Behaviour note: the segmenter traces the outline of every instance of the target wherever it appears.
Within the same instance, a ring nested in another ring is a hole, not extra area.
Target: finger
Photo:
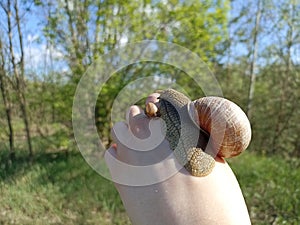
[[[160,117],[159,116],[159,111],[160,105],[159,98],[160,94],[158,93],[154,93],[150,95],[149,95],[146,100],[145,103],[145,114],[150,118]]]
[[[161,95],[158,93],[153,93],[149,95],[146,100],[145,104],[147,105],[149,102],[156,103],[160,100],[157,98]]]
[[[117,151],[117,144],[116,143],[112,143],[110,147],[111,148],[115,151]]]
[[[140,115],[138,114],[142,114],[139,116],[144,117],[142,116],[146,117],[145,116],[144,112],[142,108],[136,105],[132,105],[134,106],[130,106],[126,113],[126,117],[127,125],[128,123],[130,127],[130,120],[134,117]]]
[[[113,165],[113,160],[117,159],[117,154],[115,149],[112,146],[106,150],[104,154],[104,158],[107,166],[110,172],[111,173]]]
[[[111,146],[106,150],[104,158],[105,158],[107,165],[108,163],[106,155],[107,156],[106,154],[110,154],[114,157],[117,158],[117,155],[116,150],[117,150],[113,145]]]
[[[145,114],[142,108],[141,108],[137,106],[131,106],[128,111],[127,116],[127,122],[132,133],[135,137],[143,139],[146,138],[150,135],[149,126],[149,120]]]
[[[125,163],[133,164],[131,163],[132,159],[132,156],[131,156],[134,152],[135,151],[131,150],[131,145],[134,143],[129,143],[128,140],[131,140],[132,133],[129,130],[128,125],[124,122],[117,122],[113,127],[111,131],[111,136],[114,141],[117,148],[113,149],[114,146],[111,146],[111,148],[109,148],[109,153],[110,153],[114,152],[113,156],[117,159]]]
[[[118,122],[112,127],[111,131],[111,135],[112,139],[116,144],[118,147],[121,143],[121,140],[124,140],[124,135],[128,133],[128,125],[124,122]]]
[[[117,144],[116,143],[112,143],[111,147],[115,149],[116,151],[117,147]]]
[[[111,131],[112,140],[113,139],[117,146],[116,154],[116,158],[126,163],[133,164],[133,163],[138,160],[135,160],[136,156],[136,150],[141,148],[140,140],[144,137],[146,136],[144,131],[141,131],[145,128],[140,128],[140,130],[137,129],[137,126],[141,126],[135,120],[139,120],[141,119],[131,118],[132,117],[136,117],[142,114],[136,114],[136,112],[129,112],[129,117],[132,124],[137,124],[139,125],[131,125],[135,128],[131,128],[134,130],[135,134],[133,134],[130,130],[128,126],[125,122],[119,122],[114,125]],[[141,118],[143,119],[141,120],[148,120],[145,116]]]
[[[111,148],[108,148],[104,155],[104,158],[107,166],[109,170],[111,176],[113,180],[114,180],[116,176],[115,174],[118,174],[123,171],[116,171],[115,164],[115,163],[118,158],[117,153],[113,146],[109,147]],[[119,186],[114,182],[115,187],[118,189]]]

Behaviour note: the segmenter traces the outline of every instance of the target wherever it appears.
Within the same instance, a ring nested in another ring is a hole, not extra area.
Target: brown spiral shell
[[[250,142],[251,138],[251,128],[250,123],[247,117],[241,108],[234,103],[224,98],[211,96],[213,97],[204,97],[194,101],[190,103],[189,113],[194,122],[210,135],[210,139],[209,143],[213,150],[215,154],[222,157],[229,158],[238,155],[247,148]]]

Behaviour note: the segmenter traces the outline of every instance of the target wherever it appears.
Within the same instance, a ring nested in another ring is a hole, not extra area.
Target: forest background
[[[296,0],[255,0],[251,1],[233,0],[197,0],[186,1],[172,0],[168,1],[146,0],[123,1],[59,0],[50,1],[28,0],[2,0],[0,4],[0,87],[1,91],[0,118],[0,182],[1,193],[0,200],[0,223],[7,224],[125,224],[129,222],[119,198],[111,183],[98,175],[85,163],[76,146],[72,126],[72,106],[77,85],[86,70],[103,55],[116,48],[143,40],[154,40],[175,43],[194,52],[208,65],[222,89],[223,96],[237,103],[247,114],[251,123],[253,134],[251,144],[245,153],[229,161],[239,180],[254,224],[298,224],[300,207],[300,125],[299,121],[300,79],[300,3]],[[95,111],[97,128],[103,143],[110,145],[111,111],[114,100],[125,87],[135,80],[155,75],[155,82],[159,85],[161,81],[179,85],[193,98],[201,97],[204,93],[184,72],[170,65],[152,62],[139,62],[116,71],[105,84],[99,94]],[[143,93],[141,99],[156,89]]]

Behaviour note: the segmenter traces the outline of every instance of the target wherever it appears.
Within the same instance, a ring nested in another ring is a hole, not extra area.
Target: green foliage
[[[292,157],[299,157],[300,151],[299,144],[299,117],[300,113],[296,103],[300,101],[299,94],[299,54],[292,51],[299,46],[299,41],[296,37],[299,32],[299,9],[300,5],[296,4],[294,0],[288,1],[232,1],[231,19],[229,24],[230,38],[223,43],[224,57],[216,70],[218,79],[222,87],[224,96],[236,102],[245,110],[250,104],[250,94],[248,90],[253,81],[250,81],[251,65],[255,65],[254,72],[255,76],[254,95],[252,102],[250,121],[252,125],[253,136],[250,148],[262,154],[272,155],[277,154],[287,158]],[[258,25],[256,44],[258,45],[256,60],[255,64],[252,63],[254,46],[255,14],[257,10],[258,2],[262,3],[261,19]]]
[[[299,85],[291,80],[292,76],[297,77],[300,75],[295,71],[291,71],[286,78],[282,78],[287,74],[285,65],[277,64],[279,65],[272,65],[272,70],[269,68],[265,68],[262,73],[258,78],[256,86],[256,92],[257,96],[254,101],[256,109],[253,119],[254,140],[262,153],[271,154],[278,154],[288,158],[290,156],[299,156],[299,149],[297,145],[298,131],[299,127],[297,121],[299,118],[299,109],[296,105],[300,98],[299,92],[295,86]]]
[[[29,164],[23,154],[18,153],[18,161],[11,165],[5,163],[5,155],[2,151],[1,157],[0,188],[1,192],[0,201],[1,224],[96,224],[130,224],[117,193],[111,182],[107,181],[97,174],[88,166],[79,153],[72,153],[67,158],[64,154],[56,153],[47,154],[43,153],[36,156],[33,164]]]
[[[32,164],[28,163],[24,154],[19,150],[17,160],[13,165],[5,163],[9,153],[2,150],[0,158],[1,165],[0,176],[0,188],[1,192],[0,201],[1,224],[102,224],[130,224],[117,192],[111,182],[104,179],[92,170],[85,162],[79,153],[71,152],[68,157],[62,153],[41,153],[36,156]],[[300,220],[299,214],[300,198],[300,162],[295,158],[288,161],[276,156],[266,157],[250,152],[246,152],[238,157],[228,160],[240,183],[253,224],[297,224]]]
[[[70,120],[72,100],[77,83],[90,64],[96,63],[99,56],[127,42],[134,42],[149,39],[172,42],[190,49],[197,54],[207,63],[215,61],[216,55],[215,50],[217,45],[225,38],[227,29],[227,15],[229,8],[227,0],[221,1],[168,1],[164,2],[158,1],[120,1],[111,0],[98,2],[88,1],[49,1],[46,5],[36,1],[36,7],[44,9],[48,15],[44,22],[43,32],[49,43],[61,51],[64,56],[64,60],[71,70],[71,77],[63,84],[58,79],[44,84],[45,93],[41,93],[41,98],[35,99],[33,106],[37,107],[41,104],[52,117],[59,117],[60,121]],[[136,79],[153,75],[171,78],[184,88],[192,87],[191,92],[193,97],[202,91],[192,91],[197,88],[194,83],[184,72],[178,71],[174,68],[158,63],[150,63],[146,66],[142,63],[138,63],[116,72],[102,89],[98,99],[96,110],[96,120],[101,137],[108,138],[111,126],[110,114],[114,99],[125,86]],[[54,73],[48,76],[53,77]]]
[[[244,67],[244,62],[240,62],[239,64],[232,64],[228,67],[224,66],[218,67],[215,70],[215,74],[220,85],[222,89],[224,97],[236,103],[237,104],[245,111],[247,103],[247,95],[248,89],[246,88],[249,84],[249,80],[242,68]]]
[[[13,81],[7,82],[8,99],[11,106],[17,158],[13,165],[9,159],[7,137],[8,132],[3,104],[0,105],[1,124],[0,139],[3,148],[0,152],[0,191],[0,224],[22,223],[27,224],[129,224],[120,200],[112,184],[100,177],[89,168],[79,154],[73,152],[74,144],[72,137],[71,119],[73,98],[77,84],[88,67],[102,55],[123,44],[152,39],[175,43],[187,48],[197,54],[214,72],[225,97],[235,102],[245,110],[248,102],[249,76],[253,45],[253,31],[257,1],[230,1],[226,0],[190,1],[171,0],[167,1],[118,1],[114,0],[96,1],[43,1],[35,0],[33,5],[27,1],[19,1],[23,23],[27,18],[29,12],[43,12],[42,16],[37,13],[42,34],[38,39],[59,55],[58,60],[45,58],[45,68],[25,71],[25,95],[28,107],[32,134],[32,143],[36,153],[35,159],[30,165],[23,151],[26,138],[23,125],[20,119],[22,117]],[[299,46],[299,18],[300,6],[296,0],[282,1],[263,1],[261,22],[258,31],[258,46],[257,67],[255,71],[256,80],[251,121],[253,136],[249,149],[255,153],[246,153],[236,159],[229,160],[241,184],[249,209],[253,224],[299,224],[299,188],[300,126],[299,122],[300,80],[299,54],[296,50]],[[169,86],[174,83],[184,89],[193,99],[203,96],[203,92],[186,73],[172,66],[153,62],[140,62],[115,72],[101,89],[96,106],[96,121],[102,141],[109,145],[111,124],[125,118],[126,106],[117,106],[118,116],[111,118],[112,109],[116,99],[122,99],[126,103],[142,105],[145,97],[160,85]],[[12,71],[7,40],[4,38],[2,63],[7,62],[0,72],[6,76],[5,80],[11,80]],[[154,75],[157,81],[143,86],[132,81]],[[143,89],[143,93],[134,91],[140,97],[138,101],[130,102],[133,98],[122,91]],[[57,62],[68,68],[67,72],[54,69]],[[3,35],[7,33],[6,25],[0,30]],[[28,4],[33,7],[27,11]],[[5,21],[3,12],[0,17]]]
[[[75,89],[73,84],[69,83],[63,83],[59,80],[53,81],[43,81],[28,82],[27,87],[28,90],[27,93],[28,104],[30,105],[30,109],[34,114],[35,117],[32,118],[32,122],[40,125],[45,124],[49,124],[58,122],[65,123],[71,120],[73,99]],[[48,76],[53,76],[52,74]]]
[[[228,160],[232,168],[235,173],[243,191],[251,218],[253,224],[298,224],[300,220],[299,214],[300,206],[300,191],[299,187],[300,179],[300,161],[296,158],[292,158],[288,162],[277,156],[274,156],[267,157],[251,153],[246,152],[235,158]]]

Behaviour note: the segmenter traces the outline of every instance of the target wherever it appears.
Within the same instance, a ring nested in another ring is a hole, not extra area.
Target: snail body
[[[214,158],[218,155],[220,157],[229,158],[238,155],[248,147],[251,137],[251,129],[249,120],[241,108],[234,103],[224,98],[218,97],[205,97],[192,101],[183,94],[172,89],[167,89],[160,93],[159,101],[157,105],[146,105],[146,113],[150,118],[158,115],[166,122],[166,137],[170,144],[171,149],[175,152],[175,156],[184,167],[194,176],[206,176],[211,172],[214,166],[215,162]]]

